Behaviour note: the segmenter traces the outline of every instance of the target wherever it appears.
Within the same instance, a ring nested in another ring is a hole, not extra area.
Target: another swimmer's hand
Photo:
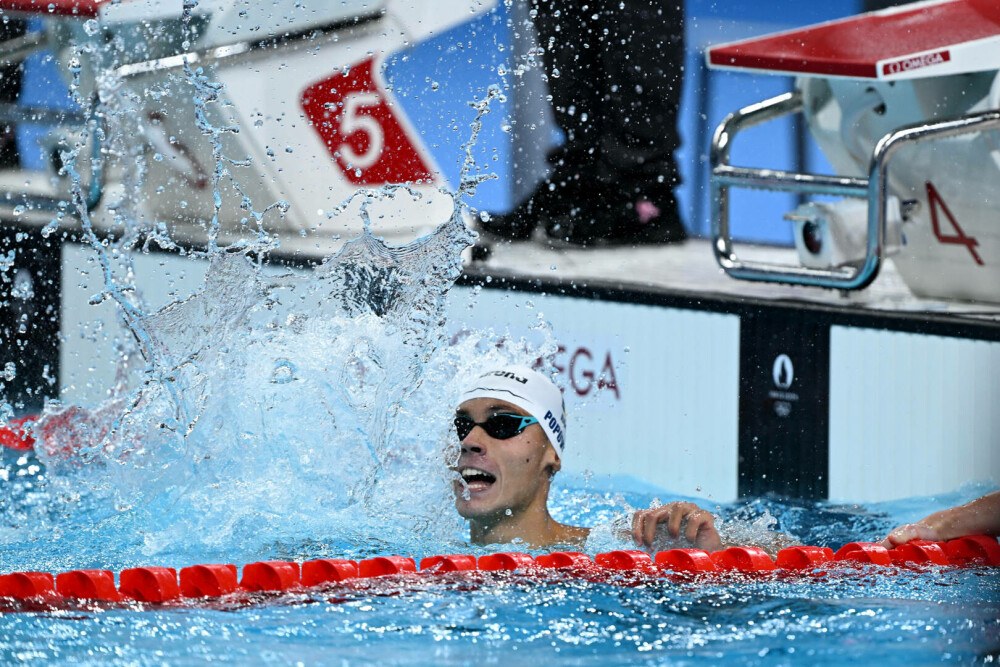
[[[923,523],[918,522],[897,527],[889,533],[887,537],[879,543],[888,550],[914,540],[921,540],[938,541],[942,539],[934,528]]]
[[[684,535],[697,548],[711,552],[722,548],[721,539],[714,525],[714,515],[692,503],[684,502],[676,502],[656,508],[638,511],[633,515],[632,530],[632,538],[638,546],[652,547],[658,526],[664,525],[670,537],[676,539],[680,537],[682,521],[686,519],[687,523]]]
[[[983,534],[993,536],[1000,535],[1000,491],[995,491],[963,505],[934,513],[915,523],[901,526],[891,531],[881,544],[887,548],[892,548],[915,539],[935,541],[944,541],[968,535]]]

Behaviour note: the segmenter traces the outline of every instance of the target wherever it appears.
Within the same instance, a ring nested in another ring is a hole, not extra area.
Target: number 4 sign
[[[978,265],[982,266],[984,263],[974,248],[979,245],[975,238],[966,235],[932,183],[926,181],[926,188],[930,210],[933,233],[940,243],[962,245],[966,247]],[[938,212],[940,207],[956,234],[948,234],[942,233],[939,221]]]
[[[375,80],[375,60],[371,58],[306,88],[301,97],[301,104],[307,118],[350,183],[361,186],[375,186],[391,183],[434,182],[433,174],[401,122],[395,117],[382,89]]]

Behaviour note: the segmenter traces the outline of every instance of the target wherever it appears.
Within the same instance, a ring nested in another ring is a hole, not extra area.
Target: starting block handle
[[[885,251],[888,192],[888,165],[897,151],[907,144],[1000,128],[1000,109],[970,115],[902,127],[882,137],[874,149],[867,179],[754,168],[733,167],[730,163],[730,149],[735,136],[744,130],[803,110],[802,92],[794,91],[743,108],[727,116],[714,133],[710,155],[710,182],[713,249],[718,263],[730,276],[740,279],[823,287],[845,290],[857,290],[868,286],[877,276]],[[868,200],[868,216],[866,254],[864,258],[828,269],[819,269],[766,262],[740,260],[735,251],[730,230],[729,190],[732,186],[807,194],[858,197]]]

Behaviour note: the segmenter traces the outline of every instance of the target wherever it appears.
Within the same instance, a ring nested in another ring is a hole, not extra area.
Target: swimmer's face
[[[505,517],[516,516],[532,508],[545,509],[551,472],[560,470],[560,460],[541,426],[535,422],[513,437],[503,440],[491,438],[482,427],[475,427],[461,443],[461,454],[454,468],[465,481],[454,481],[457,512],[465,519],[485,522],[502,521]],[[456,412],[480,423],[497,414],[512,414],[528,416],[526,411],[505,401],[491,398],[477,398],[462,403]]]

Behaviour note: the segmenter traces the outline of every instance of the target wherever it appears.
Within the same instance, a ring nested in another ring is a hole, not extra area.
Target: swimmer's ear
[[[561,459],[558,454],[558,453],[553,446],[551,450],[554,455],[554,460],[547,465],[546,469],[549,479],[552,479],[555,475],[555,474],[561,470]]]

